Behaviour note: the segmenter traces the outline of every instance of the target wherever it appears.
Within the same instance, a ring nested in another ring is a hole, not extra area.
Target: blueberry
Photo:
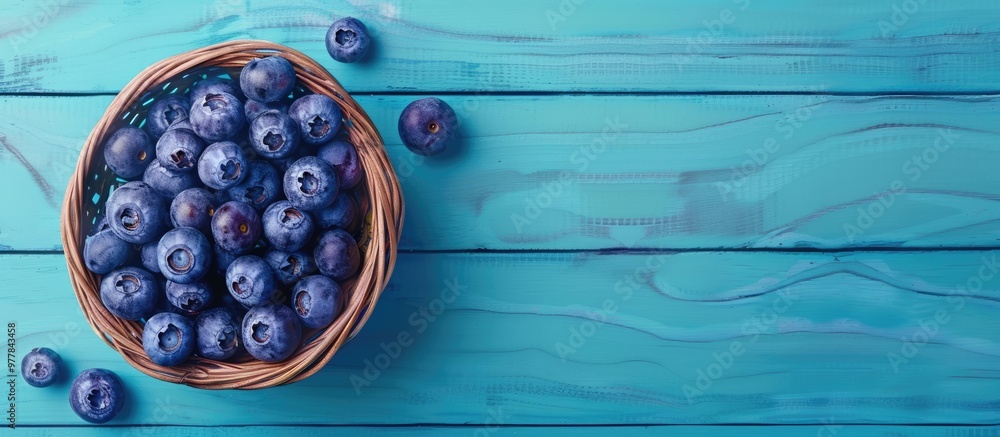
[[[209,271],[212,256],[211,245],[205,236],[195,228],[183,227],[170,230],[160,239],[157,250],[157,257],[161,273],[167,280],[184,284],[188,284],[198,281]]]
[[[86,238],[84,243],[83,254],[85,265],[91,272],[102,275],[121,265],[128,259],[132,252],[132,246],[120,238],[109,228],[104,228],[93,235]]]
[[[306,156],[293,163],[285,173],[283,180],[284,184],[284,192],[287,198],[293,205],[302,210],[309,211],[321,209],[331,205],[339,193],[339,183],[334,169],[323,160],[314,156]]]
[[[169,367],[179,364],[191,356],[194,350],[196,339],[195,327],[191,320],[182,315],[169,312],[164,312],[155,315],[148,319],[144,327],[142,335],[143,349],[152,362],[158,365]]]
[[[62,361],[60,356],[51,349],[42,347],[33,349],[23,357],[21,364],[22,378],[30,385],[36,387],[46,387],[51,385],[58,380],[61,375],[62,369]]]
[[[307,275],[317,272],[317,268],[311,256],[299,251],[293,252],[287,252],[275,249],[270,249],[264,256],[265,261],[271,266],[274,271],[279,282],[284,285],[291,285]]]
[[[264,103],[275,102],[289,95],[296,84],[296,76],[293,66],[286,60],[278,55],[250,60],[240,72],[240,87],[248,98]]]
[[[140,260],[143,267],[151,273],[160,273],[157,255],[158,241],[154,241],[141,245],[140,250]]]
[[[248,160],[239,145],[230,141],[224,141],[210,144],[202,154],[198,163],[198,174],[201,181],[207,186],[217,190],[226,190],[238,184],[244,180],[249,172],[249,165]]]
[[[298,125],[301,139],[305,144],[318,145],[330,141],[336,135],[342,124],[342,111],[332,98],[320,94],[309,94],[301,97],[294,101],[289,108],[289,115]]]
[[[149,129],[150,134],[155,138],[161,137],[171,125],[176,122],[187,118],[190,105],[189,101],[185,98],[176,94],[172,94],[156,100],[149,108],[146,118],[146,123]]]
[[[143,182],[134,181],[126,183],[114,190],[105,204],[110,229],[121,239],[131,244],[143,244],[157,239],[167,227],[167,208],[163,200],[151,186]]]
[[[347,63],[352,63],[361,59],[365,56],[369,49],[371,41],[367,27],[360,21],[352,17],[346,17],[335,21],[326,34],[326,47],[329,54],[336,61]]]
[[[321,273],[330,277],[335,280],[340,281],[347,279],[356,273],[360,265],[360,254],[357,243],[350,234],[340,229],[333,229],[322,234],[314,250],[314,261]]]
[[[246,120],[251,122],[257,118],[257,117],[265,112],[272,110],[278,111],[282,113],[287,113],[288,109],[288,104],[283,102],[276,102],[264,103],[251,99],[247,99],[244,105],[245,110]]]
[[[249,310],[242,320],[242,336],[246,349],[253,357],[266,362],[280,362],[291,356],[298,347],[302,334],[301,323],[293,310],[287,306],[273,304],[254,307]]]
[[[239,349],[241,341],[241,326],[230,310],[220,307],[207,310],[198,316],[195,323],[197,335],[196,348],[198,356],[215,360],[226,360],[235,354]]]
[[[170,209],[170,216],[171,222],[174,227],[193,227],[204,233],[210,231],[211,220],[218,203],[216,196],[207,190],[202,188],[191,188],[181,192],[173,199]]]
[[[262,218],[264,236],[273,247],[285,251],[295,251],[303,247],[312,235],[314,227],[312,218],[309,213],[302,211],[295,207],[288,200],[281,200],[270,205],[265,211]]]
[[[153,314],[158,304],[162,291],[153,275],[144,269],[136,267],[126,267],[112,271],[104,276],[100,284],[100,298],[105,307],[114,315],[119,318],[129,320],[137,320],[148,317]]]
[[[212,295],[211,288],[204,282],[196,282],[188,284],[184,284],[168,281],[166,285],[166,297],[168,302],[179,310],[182,314],[191,315],[197,314],[208,307],[212,300]]]
[[[121,410],[125,401],[125,391],[120,380],[116,374],[108,370],[93,368],[82,371],[74,380],[70,388],[69,401],[71,407],[78,416],[87,422],[101,424],[112,420]]]
[[[361,217],[357,203],[349,193],[342,192],[337,197],[331,206],[312,212],[316,225],[321,229],[327,229],[335,227],[341,228],[350,233],[354,233],[359,229],[361,222]]]
[[[200,181],[196,172],[175,172],[161,165],[160,160],[154,159],[147,168],[143,176],[143,181],[150,186],[161,196],[168,199],[174,198],[181,192],[187,189],[197,187],[201,185]]]
[[[236,254],[246,253],[255,247],[261,235],[261,220],[251,205],[243,202],[229,201],[218,208],[212,220],[212,234],[219,249]]]
[[[278,283],[275,273],[269,264],[261,258],[255,255],[246,255],[238,258],[231,263],[226,272],[226,286],[231,295],[244,306],[251,307],[268,303],[278,303],[284,299],[277,287]]]
[[[324,328],[330,324],[340,312],[343,306],[344,295],[341,289],[336,282],[324,275],[312,275],[304,278],[295,285],[292,292],[292,305],[303,326],[310,328]]]
[[[200,101],[205,95],[210,93],[219,94],[224,93],[232,95],[241,99],[241,92],[238,86],[232,80],[221,78],[208,78],[199,81],[192,86],[189,92],[189,101],[187,107],[189,107],[195,103]]]
[[[271,110],[263,113],[254,119],[250,126],[250,143],[258,153],[265,158],[270,159],[284,158],[293,153],[298,146],[299,138],[299,133],[297,125],[290,117],[281,112],[275,110]]]
[[[155,156],[155,147],[143,130],[132,127],[123,127],[114,132],[104,145],[104,156],[106,164],[115,174],[124,179],[132,179],[140,176]]]
[[[356,149],[351,143],[344,140],[335,139],[319,148],[316,155],[334,167],[342,188],[347,189],[353,188],[359,184],[363,176],[363,170],[360,165]]]
[[[192,105],[189,114],[189,120],[195,132],[204,139],[211,142],[226,140],[232,138],[243,126],[245,122],[245,116],[242,104],[236,97],[228,93],[215,93],[209,92],[203,96]]]
[[[435,155],[443,152],[457,131],[458,121],[454,111],[448,104],[438,98],[424,98],[411,103],[402,111],[398,123],[398,131],[403,144],[410,150],[415,153],[426,156]]]
[[[263,161],[254,161],[249,164],[249,173],[243,181],[227,190],[229,200],[239,201],[247,203],[258,211],[262,211],[282,195],[281,184],[281,176],[271,164]]]
[[[176,172],[189,172],[195,170],[198,158],[205,148],[205,143],[194,131],[187,129],[173,129],[164,133],[156,143],[156,151],[157,159],[164,168]]]

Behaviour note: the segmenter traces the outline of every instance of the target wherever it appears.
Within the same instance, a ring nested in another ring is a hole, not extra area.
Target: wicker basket
[[[298,51],[265,41],[232,41],[203,48],[166,59],[143,70],[117,95],[84,144],[75,172],[66,190],[61,219],[61,230],[70,279],[83,312],[94,331],[139,371],[159,379],[205,389],[258,389],[299,381],[320,370],[347,340],[354,336],[367,320],[393,269],[404,208],[398,181],[379,135],[372,122],[362,109],[321,65]],[[332,97],[343,110],[345,129],[356,148],[365,172],[365,181],[358,189],[365,220],[359,235],[362,257],[359,273],[341,286],[347,295],[343,313],[326,329],[303,332],[303,346],[291,358],[279,363],[264,363],[244,354],[229,363],[194,357],[177,366],[164,367],[151,363],[142,349],[142,326],[139,322],[121,320],[109,313],[101,303],[98,290],[100,278],[85,268],[82,256],[83,241],[93,230],[97,218],[103,215],[103,203],[112,189],[125,182],[113,174],[104,162],[102,148],[108,135],[124,125],[141,126],[151,102],[169,93],[183,93],[192,83],[205,77],[229,76],[236,79],[241,68],[251,59],[279,53],[292,63],[298,76],[296,96],[310,91]]]

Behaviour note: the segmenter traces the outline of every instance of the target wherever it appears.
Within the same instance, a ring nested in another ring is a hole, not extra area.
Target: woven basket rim
[[[84,143],[76,168],[67,187],[61,213],[61,235],[71,284],[89,325],[102,340],[122,355],[129,364],[146,374],[161,380],[206,389],[258,389],[300,381],[319,371],[345,343],[359,331],[367,321],[394,268],[404,209],[399,182],[380,136],[367,114],[328,71],[308,56],[289,47],[263,40],[236,40],[204,47],[164,59],[142,70],[115,97]],[[163,367],[152,363],[144,353],[141,342],[142,325],[138,322],[121,320],[110,314],[101,303],[98,292],[99,278],[84,266],[82,248],[86,233],[84,229],[84,208],[86,184],[95,166],[103,163],[103,144],[108,135],[123,122],[121,118],[135,103],[164,82],[189,72],[214,67],[239,68],[252,58],[276,54],[288,59],[295,69],[299,84],[310,91],[326,95],[334,99],[343,111],[348,138],[355,146],[365,174],[364,193],[369,201],[370,224],[364,226],[370,237],[357,275],[341,285],[347,297],[343,311],[334,322],[300,347],[292,357],[279,363],[266,363],[254,360],[242,362],[223,362],[197,357],[173,367]]]

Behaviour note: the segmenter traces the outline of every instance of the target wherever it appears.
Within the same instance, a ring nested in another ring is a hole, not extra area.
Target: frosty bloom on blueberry
[[[123,127],[112,134],[105,144],[104,151],[105,162],[112,171],[123,179],[132,179],[140,176],[149,164],[155,157],[155,147],[145,132],[140,129],[132,127]]]
[[[242,335],[246,349],[253,357],[266,362],[280,362],[291,356],[298,347],[301,339],[302,329],[300,322],[294,311],[287,306],[271,304],[254,307],[245,315],[242,324]]]
[[[151,316],[154,312],[159,301],[162,291],[152,274],[142,268],[134,267],[125,267],[106,274],[100,284],[100,299],[109,312],[119,318],[127,320],[137,320]]]
[[[197,166],[198,175],[202,183],[211,188],[218,190],[224,190],[233,187],[246,179],[249,169],[248,159],[238,145],[230,140],[211,144],[203,152]]]
[[[166,226],[167,220],[167,212],[162,198],[147,184],[136,181],[127,183],[114,190],[109,197],[105,206],[108,213],[108,224],[111,230],[121,239],[131,244],[142,244],[152,241],[157,238]]]
[[[332,140],[342,125],[342,111],[335,101],[329,97],[321,94],[309,94],[294,101],[289,108],[289,115],[298,125],[302,142],[315,146]]]
[[[249,204],[258,211],[262,211],[281,196],[281,176],[272,165],[264,161],[252,161],[249,166],[249,174],[244,180],[228,190],[228,198],[231,200],[244,202]]]
[[[235,299],[248,308],[269,303],[280,303],[277,301],[283,300],[279,294],[278,281],[272,267],[260,257],[253,255],[245,255],[234,260],[226,270],[226,285],[230,293]]]
[[[173,366],[182,362],[192,355],[195,345],[195,329],[193,323],[187,318],[178,314],[165,312],[155,315],[147,320],[143,330],[142,338],[143,348],[150,360],[161,366]]]
[[[371,42],[367,27],[360,21],[352,17],[345,17],[334,22],[327,32],[325,40],[328,53],[335,60],[346,63],[353,63],[363,58],[368,52]]]
[[[225,308],[218,307],[205,311],[198,316],[195,323],[197,336],[196,347],[197,354],[202,357],[217,360],[225,360],[231,357],[239,350],[241,342],[241,327],[230,311]]]
[[[61,376],[62,370],[62,359],[57,353],[47,348],[35,348],[23,357],[21,364],[21,370],[23,379],[30,385],[37,387],[46,387],[51,385]]]
[[[301,210],[310,211],[324,208],[332,204],[339,192],[339,183],[334,169],[324,161],[314,156],[306,156],[298,160],[289,167],[284,176],[284,192],[290,203]]]
[[[240,87],[248,98],[264,103],[275,102],[289,95],[296,84],[296,77],[293,66],[286,60],[277,55],[264,58],[254,59],[246,64],[240,74]]]
[[[271,159],[287,157],[297,149],[299,141],[299,133],[296,123],[287,115],[276,110],[269,110],[256,117],[250,125],[250,136],[251,144],[258,153],[265,158]]]
[[[102,369],[88,369],[80,373],[74,380],[70,388],[69,399],[70,406],[77,415],[85,421],[99,424],[108,422],[116,416],[123,407],[125,399],[125,392],[119,378],[113,372]]]
[[[157,100],[151,106],[146,117],[149,133],[155,138],[159,138],[175,122],[186,119],[188,116],[189,100],[179,95],[173,94]]]

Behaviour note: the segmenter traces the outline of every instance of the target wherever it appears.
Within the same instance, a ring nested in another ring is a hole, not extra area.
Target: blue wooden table
[[[0,322],[15,326],[16,360],[33,347],[50,346],[63,356],[71,373],[98,366],[118,372],[128,389],[130,404],[107,428],[86,425],[67,404],[68,384],[37,390],[16,379],[17,430],[27,435],[375,435],[644,435],[717,436],[993,435],[1000,432],[1000,22],[997,0],[631,0],[384,1],[2,0],[0,18]],[[60,202],[83,142],[117,91],[140,70],[162,58],[213,43],[246,38],[271,40],[304,51],[327,67],[363,105],[381,132],[404,189],[407,209],[396,273],[367,326],[321,372],[299,384],[257,391],[204,391],[154,380],[133,369],[91,332],[71,291],[58,231]],[[463,120],[461,152],[447,159],[421,159],[400,145],[395,122],[406,103],[426,95],[445,98]],[[349,66],[330,60],[321,41],[333,18],[356,16],[370,27],[378,44],[368,62]]]

